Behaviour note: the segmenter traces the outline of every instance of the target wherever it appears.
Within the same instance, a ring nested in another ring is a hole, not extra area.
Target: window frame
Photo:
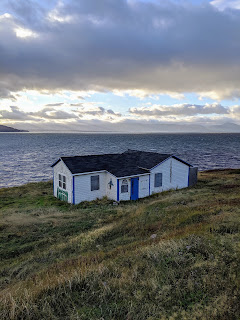
[[[162,187],[163,183],[163,174],[158,172],[159,173],[155,173],[154,178],[154,188],[158,188]],[[157,178],[160,177],[162,178]],[[160,179],[159,181],[157,180]]]
[[[62,175],[60,174],[58,174],[59,187],[62,188]]]
[[[58,174],[58,186],[63,189],[66,190],[66,176],[61,174]]]
[[[127,179],[123,179],[121,185],[121,193],[128,193],[129,191],[129,185]]]
[[[100,176],[98,175],[91,175],[90,178],[90,187],[91,191],[95,191],[100,190]],[[97,183],[93,181],[93,178],[97,178],[97,181],[98,185],[96,186],[93,185],[93,183]]]

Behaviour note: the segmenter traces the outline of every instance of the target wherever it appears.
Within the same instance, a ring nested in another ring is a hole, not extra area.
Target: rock
[[[157,234],[153,234],[149,237],[152,239],[155,239],[157,236]]]

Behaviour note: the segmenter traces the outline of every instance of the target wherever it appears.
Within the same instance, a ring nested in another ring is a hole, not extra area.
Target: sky
[[[234,0],[100,0],[1,0],[0,7],[0,124],[33,131],[138,131],[151,130],[151,127],[169,130],[175,126],[187,128],[194,126],[213,126],[231,122],[240,125],[240,0]]]

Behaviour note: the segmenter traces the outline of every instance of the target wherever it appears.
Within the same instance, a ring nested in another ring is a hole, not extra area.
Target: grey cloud
[[[84,108],[78,110],[78,113],[81,115],[86,115],[99,116],[104,114],[105,113],[105,109],[101,107],[96,107],[96,108],[92,110],[88,110]]]
[[[29,113],[31,115],[35,117],[38,117],[46,119],[53,119],[57,120],[70,119],[78,118],[75,114],[66,112],[61,110],[56,110],[53,108],[43,108],[43,109],[37,112],[33,112]]]
[[[61,110],[57,110],[52,107],[46,107],[36,112],[26,112],[22,111],[16,106],[10,106],[11,111],[5,110],[0,110],[0,120],[24,121],[30,121],[35,122],[33,121],[50,120],[68,120],[79,119],[85,115],[89,115],[95,117],[106,115],[110,115],[112,118],[121,116],[122,115],[111,110],[107,110],[101,107],[98,107],[94,110],[85,110],[70,112],[72,113]]]
[[[16,120],[21,121],[32,120],[33,118],[30,114],[26,113],[25,112],[20,110],[17,106],[12,106],[10,107],[11,111],[4,110],[0,110],[0,119],[3,120]]]
[[[162,116],[191,116],[202,115],[217,114],[221,115],[225,114],[229,114],[229,109],[219,104],[208,104],[204,105],[188,104],[180,104],[182,105],[165,106],[159,105],[155,105],[148,107],[130,108],[129,111],[131,114],[139,116],[151,116],[155,117]]]
[[[107,114],[119,117],[121,117],[121,113],[115,113],[113,110],[110,109],[106,110],[106,112]]]
[[[121,117],[121,115],[120,113],[116,113],[112,110],[110,109],[106,110],[105,108],[101,107],[95,107],[95,108],[91,110],[91,109],[88,110],[85,108],[80,109],[77,111],[79,115],[86,115],[99,116],[108,115],[117,117]]]
[[[46,104],[46,106],[51,106],[49,107],[54,106],[61,106],[65,103],[60,102],[62,103],[54,103]]]
[[[11,111],[4,110],[0,110],[0,119],[3,120],[24,121],[38,121],[46,119],[60,120],[67,119],[74,119],[78,118],[75,114],[66,112],[61,110],[56,110],[53,108],[44,108],[41,110],[37,112],[26,112],[22,111],[16,106],[12,106],[10,107]]]
[[[0,41],[2,49],[0,58],[1,64],[0,79],[4,79],[4,89],[12,92],[23,88],[88,90],[135,89],[143,89],[156,92],[189,92],[216,91],[230,97],[240,95],[236,90],[240,85],[240,42],[239,38],[240,22],[240,10],[234,10],[221,12],[208,3],[194,5],[190,2],[176,2],[168,1],[150,2],[121,0],[117,1],[109,0],[75,0],[69,1],[57,8],[59,16],[73,15],[74,19],[69,22],[51,22],[46,18],[48,13],[46,7],[40,6],[35,7],[36,1],[23,1],[23,7],[11,0],[11,10],[15,17],[13,22],[12,17],[1,21]],[[32,28],[39,36],[35,38],[17,38],[12,30],[15,23],[23,27]]]
[[[82,103],[74,103],[70,104],[70,106],[82,106],[84,104]]]

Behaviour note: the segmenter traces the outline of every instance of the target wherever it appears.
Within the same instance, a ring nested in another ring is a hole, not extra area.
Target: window
[[[59,187],[65,189],[66,189],[66,176],[62,176],[64,175],[59,174]]]
[[[156,173],[155,176],[154,185],[155,189],[157,187],[161,187],[162,185],[162,173]]]
[[[121,193],[127,193],[128,191],[128,185],[122,185],[121,188]]]
[[[95,175],[97,176],[91,176],[91,191],[98,190],[100,189],[99,182],[99,175]]]
[[[63,189],[66,189],[66,177],[64,176],[62,176],[63,180]]]
[[[127,193],[128,191],[128,183],[127,179],[125,179],[122,181],[121,188],[121,193]]]
[[[125,179],[122,181],[121,188],[121,193],[127,193],[128,191],[128,183],[127,179]]]
[[[59,174],[59,187],[63,188],[62,187],[62,176],[63,175]]]

